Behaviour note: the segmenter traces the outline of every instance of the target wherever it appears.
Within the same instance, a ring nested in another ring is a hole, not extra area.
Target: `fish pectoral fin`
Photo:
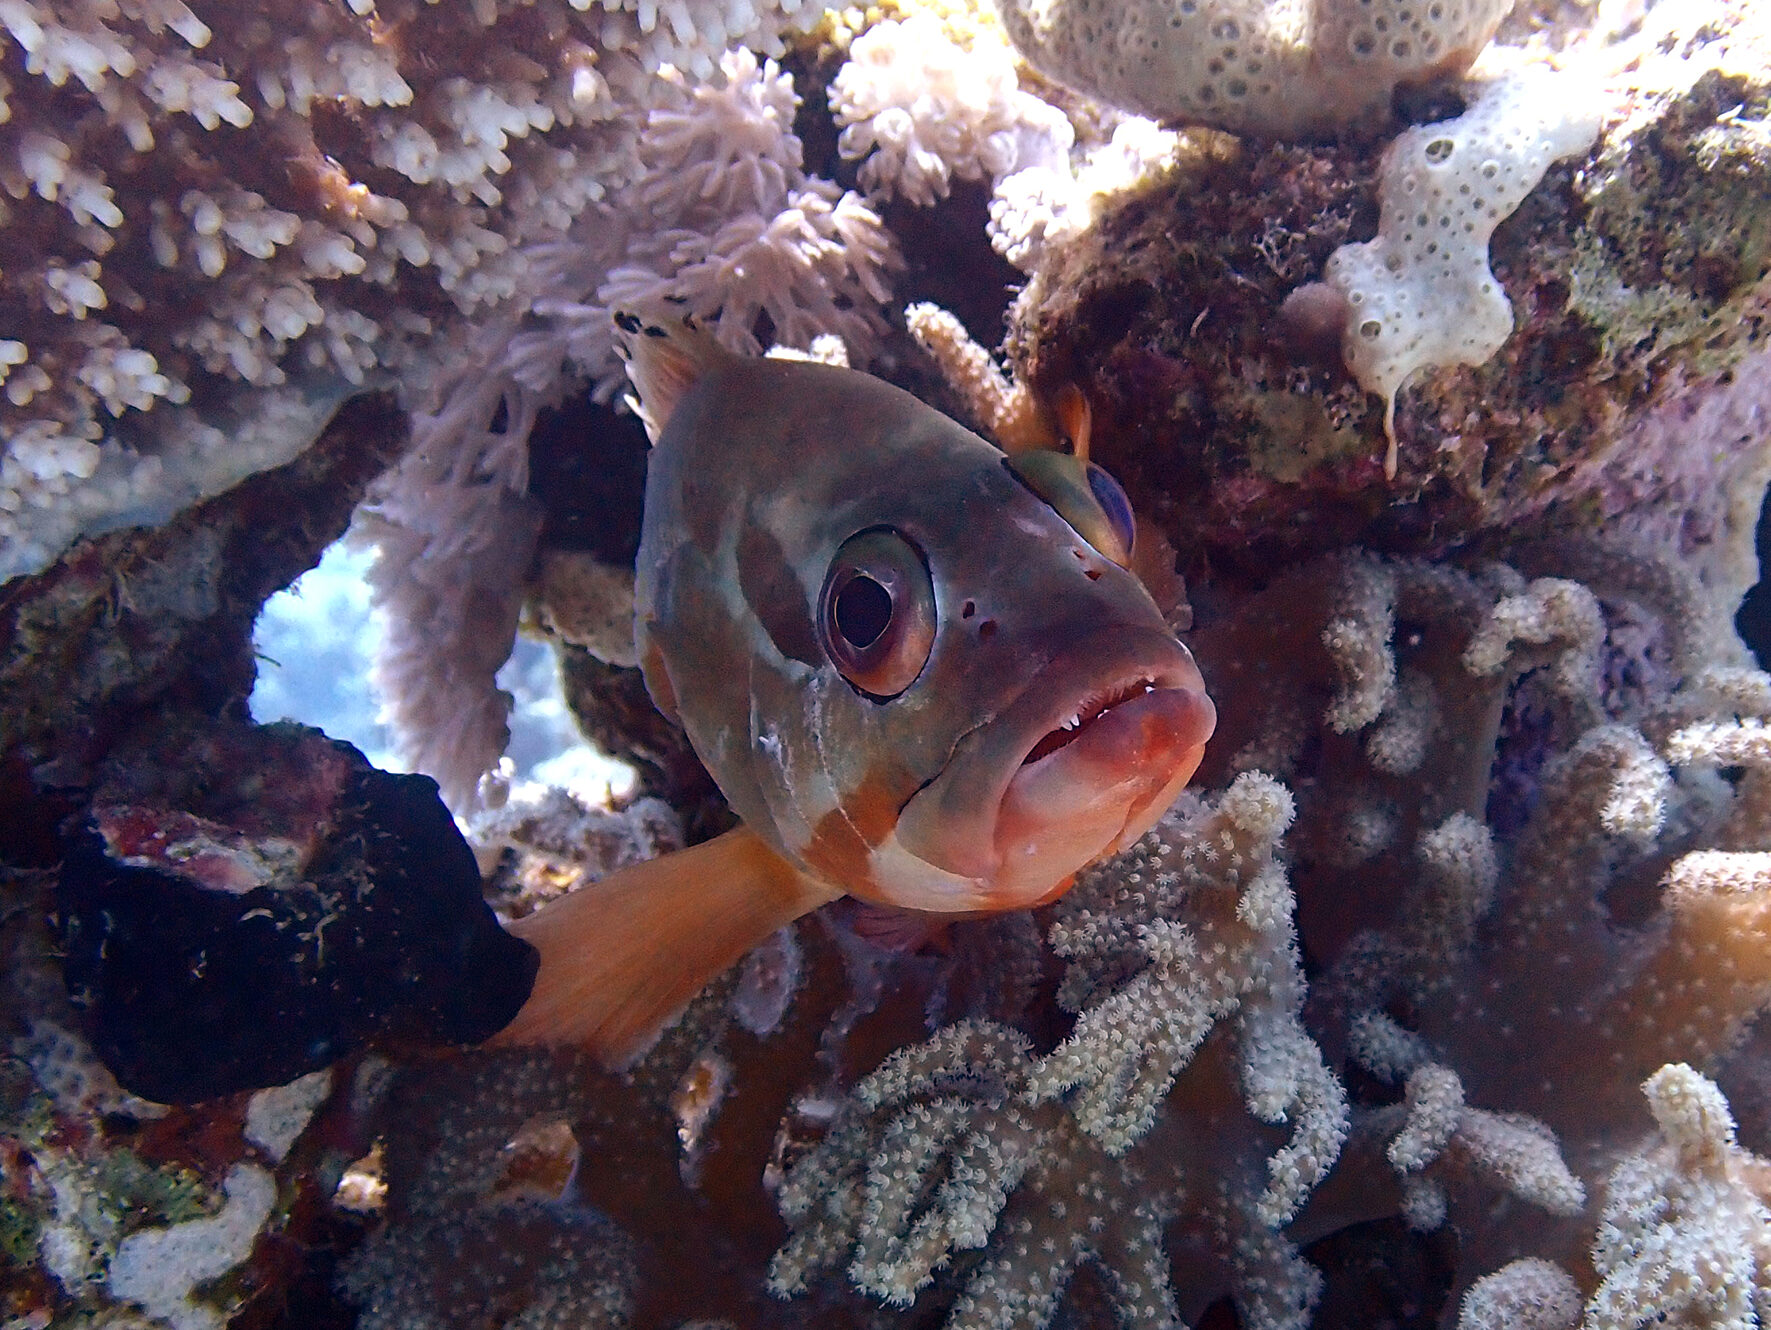
[[[534,988],[513,1022],[490,1041],[494,1045],[584,1045],[612,1069],[629,1065],[645,1052],[704,985],[777,930],[842,893],[796,869],[747,828],[741,826],[709,842],[624,869],[553,902],[511,926],[511,931],[536,947],[541,959]]]

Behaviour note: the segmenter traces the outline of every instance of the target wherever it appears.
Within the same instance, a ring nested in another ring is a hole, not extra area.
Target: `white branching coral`
[[[1563,1160],[1554,1134],[1546,1125],[1526,1115],[1493,1112],[1466,1105],[1461,1080],[1448,1066],[1429,1062],[1416,1066],[1407,1077],[1401,1125],[1389,1139],[1383,1154],[1398,1175],[1402,1189],[1402,1213],[1412,1227],[1429,1231],[1444,1222],[1449,1204],[1445,1188],[1435,1175],[1442,1171],[1471,1177],[1483,1185],[1509,1194],[1556,1215],[1578,1215],[1586,1200],[1586,1189]],[[1401,1032],[1377,1032],[1378,1016],[1362,1031],[1369,1047],[1396,1048]],[[1365,1125],[1382,1134],[1394,1114],[1378,1113]],[[1380,1058],[1376,1065],[1387,1072],[1398,1066],[1397,1058]]]
[[[778,1201],[795,1234],[774,1260],[770,1286],[783,1295],[800,1291],[817,1272],[844,1263],[857,1287],[906,1306],[957,1250],[985,1249],[965,1281],[950,1325],[1045,1324],[1080,1260],[1100,1265],[1121,1316],[1131,1324],[1188,1321],[1221,1287],[1225,1268],[1248,1325],[1302,1326],[1320,1281],[1279,1233],[1332,1163],[1347,1129],[1344,1095],[1300,1021],[1302,982],[1291,930],[1292,899],[1272,850],[1292,816],[1289,793],[1269,778],[1249,775],[1209,806],[1187,801],[1128,855],[1085,876],[1065,904],[1050,941],[1070,961],[1060,998],[1080,1014],[1071,1038],[1041,1058],[1016,1031],[975,1021],[949,1027],[927,1044],[901,1050],[859,1085],[825,1140],[789,1174]],[[1239,1129],[1226,1120],[1208,1145],[1187,1128],[1192,1106],[1219,1102],[1227,1090],[1250,1114]],[[1196,1260],[1212,1272],[1177,1288],[1169,1282],[1171,1257],[1190,1273]],[[1164,1253],[1165,1235],[1183,1234],[1211,1257]],[[1290,1140],[1275,1149],[1259,1124],[1284,1125]]]
[[[860,202],[798,174],[797,143],[778,122],[760,150],[743,136],[743,119],[685,91],[689,77],[749,96],[761,83],[718,64],[733,45],[778,55],[783,33],[820,12],[809,0],[646,3],[482,0],[310,7],[286,22],[260,13],[112,3],[69,8],[39,0],[11,0],[0,14],[1,41],[22,52],[23,75],[9,79],[0,134],[0,218],[19,242],[0,279],[7,371],[0,417],[0,577],[34,570],[79,534],[113,523],[157,520],[266,463],[261,451],[246,465],[204,427],[219,415],[279,417],[287,433],[267,455],[285,461],[314,437],[266,390],[286,385],[295,399],[321,401],[375,380],[397,379],[420,406],[440,367],[478,356],[467,377],[517,356],[512,330],[538,299],[589,294],[625,259],[632,236],[654,237],[656,198],[607,203],[649,167],[638,146],[653,136],[668,157],[671,127],[647,115],[663,103],[678,109],[721,151],[672,186],[699,200],[700,252],[681,234],[643,257],[666,282],[686,267],[697,294],[743,270],[730,323],[764,312],[802,338],[830,330],[852,337],[875,331],[891,246]],[[734,182],[784,142],[795,159],[772,193]],[[596,376],[611,372],[607,348],[592,343],[575,362]],[[560,390],[558,368],[526,363],[538,392]],[[599,204],[596,224],[567,234]],[[469,319],[502,334],[481,340]]]

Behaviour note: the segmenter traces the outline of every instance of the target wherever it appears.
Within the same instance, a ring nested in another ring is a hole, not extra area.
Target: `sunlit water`
[[[379,718],[380,704],[368,679],[381,628],[380,617],[372,608],[365,576],[375,557],[374,549],[354,549],[341,540],[328,549],[317,566],[264,604],[253,633],[260,669],[249,707],[259,723],[288,719],[315,727],[360,749],[372,764],[389,772],[412,769],[397,753],[392,732]],[[632,788],[633,770],[590,747],[578,733],[564,701],[555,654],[545,643],[519,638],[497,682],[515,697],[507,756],[513,769],[513,794],[538,786],[559,786],[590,802],[601,803]]]

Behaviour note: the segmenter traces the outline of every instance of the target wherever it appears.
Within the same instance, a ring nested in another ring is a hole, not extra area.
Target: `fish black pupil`
[[[1106,516],[1115,533],[1129,550],[1134,545],[1135,523],[1129,499],[1124,490],[1112,475],[1091,461],[1086,468],[1086,476],[1093,496]]]
[[[859,650],[873,645],[888,628],[892,615],[893,605],[891,595],[880,582],[865,574],[856,574],[843,587],[835,599],[834,616],[837,628],[846,642]]]

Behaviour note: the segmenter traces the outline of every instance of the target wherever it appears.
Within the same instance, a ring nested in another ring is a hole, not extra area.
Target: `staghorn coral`
[[[1212,781],[1260,760],[1279,764],[1301,792],[1291,843],[1303,942],[1329,972],[1306,1008],[1294,961],[1248,969],[1233,928],[1262,919],[1284,937],[1290,892],[1266,895],[1232,834],[1237,808],[1278,803],[1267,836],[1288,820],[1289,801],[1267,777],[1239,776],[1211,817],[1184,807],[1136,852],[1093,872],[1055,909],[1047,942],[1069,963],[1057,996],[1079,1018],[1048,1054],[1012,1028],[964,1023],[894,1057],[858,1086],[820,1144],[789,1175],[779,1202],[796,1232],[771,1269],[776,1289],[798,1292],[816,1272],[844,1264],[857,1288],[906,1303],[960,1253],[983,1249],[947,1286],[953,1324],[1046,1323],[1061,1303],[1077,1255],[1106,1264],[1108,1297],[1128,1321],[1189,1319],[1226,1288],[1253,1324],[1306,1324],[1317,1284],[1297,1245],[1386,1213],[1463,1238],[1450,1308],[1466,1289],[1469,1326],[1538,1307],[1548,1326],[1591,1295],[1604,1258],[1606,1180],[1645,1138],[1637,1083],[1677,1056],[1724,1060],[1771,998],[1758,851],[1693,849],[1757,823],[1756,781],[1733,790],[1708,772],[1761,755],[1757,716],[1717,714],[1766,702],[1763,676],[1701,669],[1723,640],[1704,628],[1697,587],[1636,555],[1560,552],[1593,582],[1353,555],[1303,569],[1196,632],[1198,653],[1227,719]],[[1490,773],[1526,759],[1536,791],[1523,825],[1489,827]],[[1346,1103],[1315,1042],[1339,1069],[1403,1091]],[[1213,919],[1211,882],[1226,871],[1245,883],[1233,916]],[[1509,718],[1525,710],[1549,717],[1522,754]],[[1188,1142],[1204,1138],[1213,1152],[1203,1196]],[[1276,680],[1308,681],[1295,715]],[[1284,1122],[1292,1140],[1276,1147],[1255,1120]],[[1522,554],[1531,567],[1555,567],[1556,549]],[[1508,1224],[1494,1223],[1496,1196],[1514,1199]],[[1295,743],[1262,747],[1260,737],[1291,728]],[[1642,671],[1657,656],[1690,671]]]
[[[1694,1272],[1754,1259],[1731,1218],[1710,1223],[1661,1164],[1627,1172],[1653,1145],[1638,1083],[1680,1055],[1723,1066],[1771,997],[1761,850],[1740,845],[1762,815],[1758,780],[1719,781],[1716,768],[1763,761],[1764,676],[1710,665],[1728,642],[1702,612],[1701,585],[1635,553],[1538,545],[1518,552],[1533,571],[1580,572],[1586,580],[1357,555],[1324,561],[1217,611],[1194,637],[1227,723],[1209,782],[1226,780],[1261,750],[1299,789],[1297,820],[1287,836],[1303,943],[1325,970],[1307,1005],[1289,940],[1289,891],[1269,855],[1292,802],[1270,779],[1244,773],[1218,799],[1189,800],[1137,851],[1092,872],[1049,916],[1047,945],[1068,964],[1055,996],[1078,1016],[1068,1031],[965,1020],[889,1057],[845,1099],[815,1147],[788,1171],[778,1201],[794,1232],[770,1268],[775,1290],[827,1298],[827,1273],[843,1267],[856,1288],[960,1324],[1044,1324],[1101,1298],[1124,1323],[1189,1322],[1227,1290],[1248,1324],[1306,1325],[1323,1276],[1298,1254],[1316,1239],[1389,1214],[1461,1237],[1445,1314],[1466,1324],[1571,1325],[1614,1269],[1657,1311],[1685,1304],[1623,1233],[1674,1206],[1678,1259]],[[1508,821],[1513,778],[1533,785],[1525,817]],[[1260,744],[1277,727],[1296,743]],[[1348,1118],[1341,1076],[1357,1087]]]
[[[1601,1281],[1583,1307],[1578,1289],[1564,1270],[1537,1258],[1514,1262],[1474,1285],[1462,1304],[1458,1330],[1521,1322],[1548,1330],[1616,1330],[1650,1323],[1689,1326],[1744,1326],[1762,1323],[1771,1289],[1766,1237],[1767,1162],[1738,1145],[1729,1106],[1714,1083],[1681,1062],[1662,1067],[1642,1085],[1657,1129],[1641,1150],[1622,1159],[1609,1176],[1593,1253],[1594,1270]]]

